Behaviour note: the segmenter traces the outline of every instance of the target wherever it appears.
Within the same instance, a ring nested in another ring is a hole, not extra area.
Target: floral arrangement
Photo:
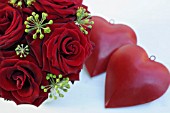
[[[82,68],[83,64],[85,60],[91,53],[93,46],[88,37],[88,33],[92,27],[93,22],[89,20],[91,17],[87,9],[87,7],[82,4],[82,0],[15,0],[1,0],[0,3],[0,71],[0,97],[5,99],[14,101],[17,104],[32,104],[38,106],[45,100],[49,97],[52,98],[57,99],[57,97],[63,97],[62,92],[66,92],[70,88],[69,81],[73,82],[79,79],[79,74]]]
[[[0,0],[0,97],[6,100],[14,101],[17,105],[22,104],[31,104],[37,106],[41,105],[48,97],[55,100],[59,97],[64,97],[64,92],[67,92],[70,88],[70,83],[79,80],[79,74],[84,63],[91,77],[97,76],[106,71],[105,96],[105,108],[114,108],[138,105],[150,102],[159,98],[167,91],[170,83],[170,74],[168,69],[162,64],[156,61],[156,57],[153,55],[149,57],[144,49],[137,45],[137,36],[134,30],[129,26],[122,24],[115,24],[113,21],[109,22],[103,18],[98,16],[91,16],[87,6],[83,5],[81,0]]]

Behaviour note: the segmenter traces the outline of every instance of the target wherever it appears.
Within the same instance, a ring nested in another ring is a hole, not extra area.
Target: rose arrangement
[[[79,80],[79,74],[82,68],[83,64],[86,59],[91,53],[93,46],[91,42],[88,37],[88,33],[92,27],[93,21],[88,20],[92,17],[87,10],[87,7],[82,4],[82,0],[22,0],[1,0],[0,3],[0,71],[0,97],[5,99],[14,101],[17,104],[32,104],[38,106],[44,101],[48,98],[48,93],[50,98],[57,99],[57,96],[61,97],[65,96],[61,92],[66,92],[70,88],[69,81],[74,81]]]
[[[63,92],[67,92],[70,87],[69,81],[73,82],[79,79],[79,74],[84,63],[85,63],[88,72],[91,77],[96,76],[106,71],[105,98],[105,107],[107,108],[124,107],[143,104],[150,102],[162,96],[168,89],[170,82],[169,70],[162,64],[156,61],[156,57],[154,56],[149,57],[144,49],[137,45],[137,37],[134,30],[128,26],[123,24],[117,24],[110,22],[110,23],[103,18],[98,16],[90,16],[87,6],[83,5],[81,0],[1,0],[0,3],[0,78],[0,97],[5,99],[14,101],[17,104],[30,104],[38,106],[48,98],[48,96],[56,100],[58,97],[64,97]]]

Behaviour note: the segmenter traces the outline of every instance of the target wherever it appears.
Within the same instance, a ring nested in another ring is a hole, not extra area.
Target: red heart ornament
[[[105,107],[108,108],[124,107],[142,104],[150,102],[158,98],[164,94],[168,88],[169,87],[170,79],[170,74],[167,68],[163,65],[150,59],[145,51],[145,50],[138,46],[134,45],[125,45],[113,53],[110,60],[108,65],[107,72],[105,90]]]
[[[85,64],[88,72],[89,72],[90,76],[92,77],[102,73],[103,72],[105,72],[108,64],[108,62],[113,51],[122,46],[128,44],[136,44],[137,42],[136,35],[134,31],[129,27],[125,25],[121,24],[112,24],[105,20],[104,18],[96,16],[93,16],[92,19],[94,22],[94,23],[90,36],[90,40],[95,43],[95,47],[92,54],[87,60]]]

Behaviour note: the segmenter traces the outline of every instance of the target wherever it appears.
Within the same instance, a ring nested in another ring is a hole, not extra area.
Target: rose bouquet
[[[87,10],[87,7],[82,4],[82,0],[14,0],[0,0],[0,97],[9,100],[13,101],[17,104],[32,104],[38,106],[48,98],[48,96],[51,98],[57,99],[57,97],[63,97],[62,92],[66,92],[70,88],[69,81],[73,82],[79,79],[79,74],[82,68],[83,64],[86,59],[91,53],[93,46],[88,37],[89,32],[92,27],[93,21],[88,20],[92,17]]]

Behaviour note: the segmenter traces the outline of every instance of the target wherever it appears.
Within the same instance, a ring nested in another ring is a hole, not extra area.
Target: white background
[[[138,44],[144,48],[148,53],[150,55],[155,55],[158,61],[166,65],[170,69],[170,0],[85,0],[84,4],[89,6],[89,10],[91,11],[93,15],[97,15],[101,16],[105,18],[109,21],[110,19],[114,19],[116,23],[122,23],[130,26],[136,31],[138,38]],[[81,74],[81,81],[76,83],[71,89],[65,96],[65,98],[54,101],[48,100],[44,103],[38,108],[28,105],[17,106],[12,102],[6,102],[0,99],[0,113],[35,113],[33,112],[40,113],[98,113],[170,113],[170,88],[165,95],[158,99],[153,102],[147,104],[131,107],[112,109],[104,109],[104,92],[105,78],[105,74],[100,74],[102,75],[92,78],[90,78],[84,69]]]

